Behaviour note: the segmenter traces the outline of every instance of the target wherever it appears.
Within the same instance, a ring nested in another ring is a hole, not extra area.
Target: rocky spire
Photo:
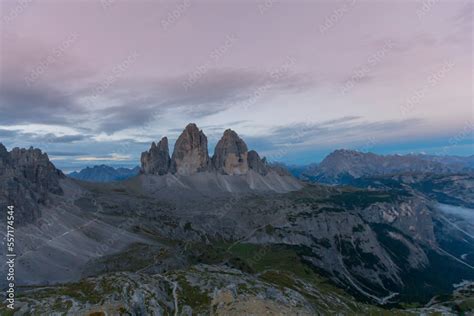
[[[191,175],[200,172],[215,171],[222,174],[229,175],[246,175],[250,170],[262,175],[266,175],[275,168],[266,163],[265,158],[261,159],[256,151],[248,151],[247,145],[238,135],[235,131],[228,129],[224,132],[222,137],[216,145],[212,159],[209,158],[207,138],[203,132],[193,123],[187,125],[183,132],[176,141],[173,153],[170,160],[168,143],[168,139],[164,136],[158,144],[153,142],[149,151],[143,152],[141,156],[141,173],[148,174],[164,175],[168,173],[183,175]]]
[[[244,141],[238,136],[236,132],[230,129],[227,129],[215,147],[215,151],[212,160],[213,165],[216,170],[224,174],[232,175],[247,174],[249,165],[247,160],[248,148]]]
[[[261,159],[257,152],[253,150],[252,150],[248,152],[248,161],[249,169],[253,170],[258,173],[264,175],[268,174],[268,168],[266,164],[266,160],[265,158]]]
[[[5,163],[8,158],[9,154],[5,146],[1,143],[0,144],[0,162],[1,164],[4,160],[5,161]]]
[[[163,175],[169,172],[171,161],[169,151],[168,141],[167,137],[163,137],[159,142],[157,146],[155,142],[153,142],[149,151],[147,152],[143,152],[141,156],[141,173]]]
[[[172,173],[176,173],[184,175],[190,175],[195,173],[209,170],[210,162],[207,144],[207,138],[203,132],[193,123],[187,125],[183,132],[176,141],[173,154],[171,160],[171,167],[170,169]]]

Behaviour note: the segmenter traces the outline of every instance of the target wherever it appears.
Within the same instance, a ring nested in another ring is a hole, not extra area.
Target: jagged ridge
[[[39,204],[46,204],[50,194],[55,194],[60,195],[64,193],[58,181],[65,175],[53,165],[50,161],[47,154],[38,149],[33,148],[25,149],[15,148],[8,152],[6,148],[0,142],[0,206],[2,210],[6,207],[5,203],[14,205],[16,210],[16,221],[18,224],[29,223],[34,221],[41,216],[39,206]]]

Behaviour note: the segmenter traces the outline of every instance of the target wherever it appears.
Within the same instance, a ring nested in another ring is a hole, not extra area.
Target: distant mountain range
[[[315,163],[302,166],[286,166],[282,164],[267,163],[265,157],[261,159],[255,151],[247,151],[245,143],[233,131],[228,130],[218,146],[213,157],[203,158],[204,162],[198,162],[203,165],[202,171],[217,171],[222,174],[244,174],[253,169],[259,174],[267,174],[269,169],[276,171],[280,174],[288,172],[300,179],[315,182],[330,184],[348,184],[359,178],[406,173],[423,173],[448,174],[474,171],[474,155],[465,157],[455,156],[439,156],[419,154],[397,155],[381,155],[341,149],[331,153],[319,164]],[[105,165],[101,165],[90,167],[68,174],[68,177],[84,181],[95,182],[105,182],[125,180],[137,175],[141,172],[147,174],[157,174],[161,175],[178,173],[183,174],[189,173],[189,162],[181,169],[176,167],[180,164],[175,161],[182,151],[178,148],[174,158],[170,157],[167,138],[165,136],[158,144],[153,143],[149,151],[143,153],[141,158],[142,168],[138,166],[132,169],[126,168],[115,168]],[[193,125],[191,133],[195,133],[195,140],[199,138]],[[222,161],[222,154],[226,153],[227,162]],[[208,156],[206,151],[201,157]],[[230,148],[222,148],[226,146]]]
[[[67,175],[68,177],[84,181],[95,182],[106,182],[124,180],[132,177],[137,175],[140,171],[140,167],[138,166],[132,169],[126,168],[114,168],[110,166],[104,165],[97,165],[99,166],[88,167],[77,172],[73,172]]]
[[[445,174],[463,172],[470,172],[474,171],[474,156],[463,157],[453,156],[447,156],[415,155],[411,154],[407,155],[379,155],[372,153],[366,153],[350,150],[339,149],[333,152],[326,157],[321,163],[304,166],[289,167],[290,172],[298,178],[315,182],[331,184],[346,184],[350,183],[355,179],[364,177],[386,175],[404,173],[426,173]]]

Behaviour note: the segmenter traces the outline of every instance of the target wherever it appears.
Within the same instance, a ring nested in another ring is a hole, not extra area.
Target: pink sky
[[[69,150],[73,147],[92,148],[88,155],[112,155],[113,151],[103,152],[98,149],[115,142],[133,141],[145,143],[165,135],[173,139],[188,122],[197,122],[213,141],[227,127],[233,128],[269,155],[288,143],[294,143],[294,151],[309,152],[315,148],[357,147],[375,137],[379,144],[391,144],[406,139],[419,141],[421,151],[423,138],[438,139],[438,147],[467,128],[467,140],[472,145],[472,130],[474,126],[472,64],[472,2],[468,1],[237,1],[67,1],[24,0],[20,1],[2,1],[0,139],[10,146],[44,141],[45,135],[71,140],[70,142],[50,141],[52,148]],[[305,139],[294,139],[303,125]],[[136,145],[133,157],[137,156],[140,146]]]

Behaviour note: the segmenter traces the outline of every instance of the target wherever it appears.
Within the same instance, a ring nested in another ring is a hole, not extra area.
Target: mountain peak
[[[210,161],[208,153],[207,142],[207,136],[193,123],[189,123],[176,141],[171,161],[171,165],[170,169],[172,173],[176,173],[184,175],[190,175],[195,173],[209,170]]]
[[[196,124],[194,123],[190,123],[185,127],[184,131],[187,131],[192,133],[194,132],[198,132],[200,131]]]
[[[169,154],[169,150],[168,141],[167,137],[163,137],[157,144],[153,142],[149,151],[147,152],[143,152],[141,156],[141,161],[142,167],[141,171],[144,173],[149,173],[163,175],[169,172],[171,162]]]
[[[266,158],[261,159],[259,155],[255,150],[251,150],[250,152],[249,150],[247,157],[249,168],[250,169],[260,174],[265,175],[268,173],[268,168],[266,164]]]
[[[335,150],[327,156],[355,156],[367,154],[360,151],[349,149],[338,149],[336,150]]]
[[[138,174],[140,170],[138,166],[132,169],[124,168],[116,168],[106,165],[102,164],[100,165],[95,165],[92,167],[87,167],[79,171],[80,172],[75,171],[68,174],[68,177],[83,181],[94,182],[105,182],[123,180],[134,176]]]
[[[207,144],[207,138],[203,131],[198,128],[196,124],[190,123],[186,127],[176,141],[172,156],[169,158],[168,139],[164,136],[158,144],[153,142],[149,151],[143,152],[141,158],[141,173],[148,174],[164,175],[168,173],[183,175],[192,175],[196,173],[213,171],[225,175],[244,175],[252,171],[260,175],[266,176],[271,170],[280,175],[284,174],[280,168],[273,168],[267,164],[265,158],[261,158],[255,150],[249,151],[247,146],[243,139],[233,129],[226,129],[221,138],[216,145],[212,158],[209,157]]]
[[[383,175],[403,172],[444,173],[462,169],[455,165],[442,164],[434,159],[429,159],[422,155],[380,155],[369,152],[368,153],[344,149],[338,149],[329,154],[319,165],[306,171],[305,174],[320,182],[333,183],[344,183],[352,179],[366,176]]]
[[[9,153],[4,146],[0,144],[0,201],[8,201],[16,206],[18,219],[21,224],[32,222],[41,215],[38,204],[45,204],[49,198],[49,194],[64,194],[58,180],[64,177],[63,173],[54,167],[50,161],[47,154],[36,148],[30,147],[29,149],[21,148],[13,148]]]
[[[216,170],[222,173],[230,175],[246,174],[248,171],[248,162],[247,158],[248,154],[248,148],[244,141],[240,138],[236,132],[230,129],[227,129],[215,147],[215,151],[212,160],[213,165]]]
[[[8,152],[5,146],[1,143],[0,144],[0,159],[3,159],[7,157],[8,156]]]

